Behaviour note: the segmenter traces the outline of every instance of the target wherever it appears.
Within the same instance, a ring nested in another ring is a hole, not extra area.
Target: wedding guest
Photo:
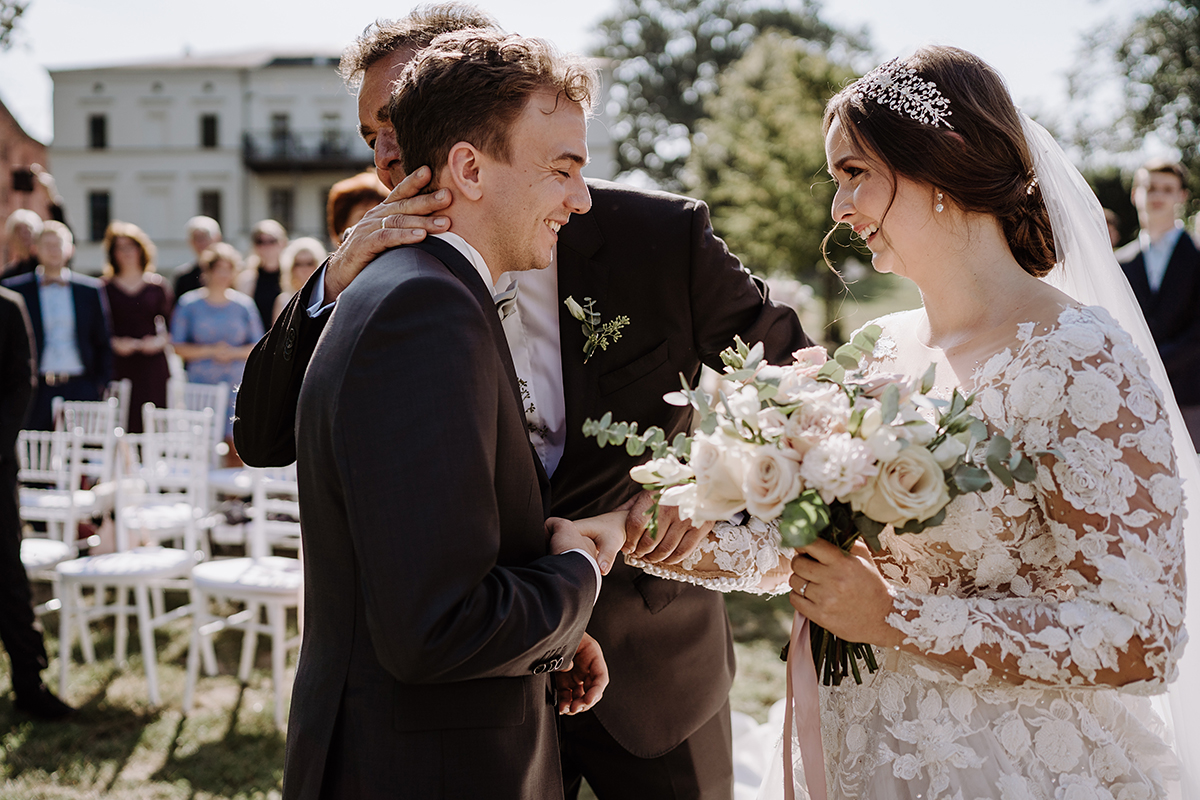
[[[691,410],[664,405],[661,394],[678,388],[680,372],[695,383],[704,363],[721,370],[720,353],[738,334],[747,342],[764,341],[768,358],[781,363],[809,342],[793,312],[770,301],[765,286],[744,268],[712,230],[706,205],[698,200],[591,180],[592,211],[572,217],[558,232],[555,261],[545,271],[521,274],[515,308],[503,328],[536,396],[527,419],[535,449],[551,479],[553,515],[574,519],[609,511],[636,497],[631,514],[632,548],[654,562],[683,558],[704,534],[665,511],[658,539],[642,535],[650,502],[628,475],[632,460],[619,448],[600,449],[581,435],[584,418],[605,413],[661,427],[671,436],[689,427]],[[613,679],[602,703],[562,719],[560,752],[568,799],[576,797],[584,777],[601,800],[732,798],[733,791],[732,737],[728,693],[734,670],[732,640],[722,598],[709,590],[662,580],[617,562],[594,609],[589,631],[603,645]],[[307,362],[330,314],[327,305],[378,252],[447,230],[446,219],[435,214],[450,203],[449,193],[416,194],[430,178],[425,168],[406,179],[388,110],[392,85],[410,58],[441,32],[497,24],[473,5],[442,4],[420,8],[404,19],[373,23],[343,55],[340,69],[350,88],[357,88],[361,132],[375,153],[377,176],[393,190],[392,199],[369,211],[327,263],[322,282],[316,276],[287,308],[248,363],[235,431],[253,465],[286,464],[295,459],[295,408]],[[604,298],[597,306],[605,321],[627,314],[633,322],[612,346],[584,360],[585,332],[563,307],[566,296]]]
[[[48,664],[42,633],[35,620],[28,576],[20,556],[22,527],[19,511],[16,448],[19,430],[23,427],[36,384],[37,373],[30,322],[21,294],[0,287],[0,638],[9,657],[15,709],[40,719],[53,720],[62,719],[73,711],[41,682],[40,673]]]
[[[240,254],[230,245],[218,242],[201,254],[200,261],[204,286],[179,298],[171,322],[171,339],[174,350],[185,361],[189,382],[210,384],[226,383],[231,387],[230,407],[221,417],[232,456],[235,452],[232,437],[233,390],[240,384],[246,359],[253,345],[263,334],[261,319],[253,301],[247,296],[233,289],[236,274],[240,265]]]
[[[280,223],[270,218],[256,223],[251,230],[252,252],[246,260],[245,268],[238,277],[237,289],[252,298],[264,324],[273,318],[274,304],[281,290],[281,255],[288,242],[287,233]]]
[[[1188,198],[1189,175],[1181,163],[1164,160],[1146,162],[1135,174],[1132,195],[1141,228],[1137,239],[1119,250],[1116,255],[1145,316],[1167,370],[1171,385],[1195,444],[1200,448],[1200,312],[1200,250],[1183,225],[1183,211]]]
[[[330,239],[336,247],[340,245],[345,231],[357,223],[373,208],[387,198],[388,189],[373,172],[368,171],[335,183],[331,189],[327,202],[327,226]]]
[[[37,267],[36,242],[41,233],[43,225],[41,217],[35,212],[29,209],[17,209],[8,218],[5,225],[8,261],[0,274],[0,278],[8,278],[32,272]]]
[[[31,429],[52,430],[52,397],[60,396],[68,400],[98,401],[112,375],[111,323],[108,305],[100,281],[74,272],[65,266],[73,253],[73,237],[65,224],[53,220],[45,222],[37,243],[38,266],[34,272],[6,280],[4,284],[22,295],[29,313],[40,363],[39,383],[29,421]]]
[[[195,259],[190,263],[182,265],[175,270],[174,295],[177,299],[190,291],[200,288],[202,271],[199,262],[200,255],[210,246],[223,241],[220,226],[216,220],[207,216],[194,216],[185,224],[185,235],[195,255]]]
[[[280,256],[282,290],[276,299],[272,316],[272,323],[277,318],[290,299],[299,291],[328,255],[320,241],[310,237],[302,237],[291,242]]]
[[[144,403],[149,402],[162,409],[167,406],[167,383],[170,374],[165,349],[169,343],[167,323],[171,316],[174,295],[165,280],[155,272],[155,246],[142,229],[132,223],[113,221],[107,229],[103,245],[107,260],[104,270],[105,286],[113,326],[114,380],[129,379],[131,383],[129,432],[141,433],[143,423],[140,411]]]

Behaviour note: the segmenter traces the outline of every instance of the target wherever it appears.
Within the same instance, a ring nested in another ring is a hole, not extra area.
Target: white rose
[[[949,502],[949,494],[941,467],[929,452],[919,447],[909,447],[902,450],[894,460],[881,465],[878,474],[848,498],[852,507],[872,519],[886,524],[901,525],[914,520],[924,520],[934,515]]]
[[[757,428],[764,435],[773,439],[782,435],[788,419],[779,408],[772,406],[759,411],[757,415]]]
[[[649,461],[630,470],[630,476],[636,481],[642,484],[650,484],[655,483],[667,485],[673,485],[681,482],[693,476],[694,472],[691,468],[680,462],[672,454],[664,457]]]
[[[844,432],[850,416],[849,398],[836,386],[821,385],[812,388],[805,393],[803,405],[791,413],[783,432],[783,442],[800,456],[832,434]]]
[[[756,389],[752,386],[746,386],[726,398],[728,409],[734,419],[744,422],[752,427],[757,427],[757,416],[761,406]]]
[[[745,508],[745,499],[742,490],[748,456],[748,445],[719,432],[711,434],[697,434],[692,445],[690,465],[696,476],[695,507],[688,517],[695,522],[726,520]]]
[[[966,451],[966,445],[958,439],[952,436],[947,436],[943,442],[936,448],[932,451],[932,455],[939,465],[943,470],[949,469],[955,465],[960,457],[964,455]]]
[[[751,515],[763,520],[773,520],[781,515],[786,504],[798,496],[802,487],[797,463],[775,447],[769,446],[759,446],[752,454],[747,465],[742,488],[747,509]]]

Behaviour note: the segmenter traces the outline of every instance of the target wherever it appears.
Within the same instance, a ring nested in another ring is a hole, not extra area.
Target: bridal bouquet
[[[860,358],[872,352],[881,329],[868,325],[829,359],[823,347],[796,351],[793,365],[775,366],[765,363],[761,342],[750,349],[740,339],[723,353],[725,387],[715,399],[687,385],[663,398],[672,405],[692,405],[699,421],[695,433],[667,443],[663,431],[655,427],[639,433],[637,423],[612,423],[611,414],[585,423],[584,434],[596,437],[601,445],[623,445],[635,458],[650,450],[652,459],[632,469],[630,475],[655,495],[650,534],[655,534],[657,505],[678,506],[679,514],[697,524],[731,519],[744,512],[776,526],[781,546],[796,549],[823,538],[848,551],[859,536],[874,550],[880,550],[879,535],[888,525],[901,534],[916,533],[943,522],[946,507],[956,495],[990,489],[992,475],[1010,487],[1014,481],[1030,482],[1037,474],[1032,462],[1012,450],[1010,438],[997,434],[988,441],[985,423],[968,413],[973,399],[954,391],[949,401],[928,396],[935,379],[933,364],[919,380],[893,375],[869,377],[859,370]],[[824,683],[836,685],[850,673],[861,684],[860,659],[872,673],[878,668],[870,645],[845,642],[814,625],[811,640],[815,666]],[[986,443],[983,466],[973,460],[981,443]]]

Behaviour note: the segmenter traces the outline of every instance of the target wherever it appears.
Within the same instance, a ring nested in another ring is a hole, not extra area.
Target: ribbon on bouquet
[[[787,800],[796,800],[793,748],[793,740],[798,742],[809,797],[813,800],[827,800],[825,765],[820,723],[818,680],[812,656],[809,620],[796,612],[793,619],[787,668],[787,685],[783,740],[784,796]]]

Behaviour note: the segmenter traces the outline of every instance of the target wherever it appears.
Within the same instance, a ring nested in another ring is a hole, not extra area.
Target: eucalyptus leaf
[[[884,424],[890,424],[896,417],[899,412],[899,402],[900,398],[899,387],[895,384],[889,384],[884,390],[881,399],[881,415]]]
[[[626,450],[629,455],[635,457],[641,456],[646,451],[646,444],[640,438],[633,437],[626,439]]]
[[[839,383],[844,380],[845,373],[845,369],[835,361],[830,360],[826,362],[820,369],[817,374],[817,379],[824,379]]]
[[[1037,471],[1035,465],[1027,459],[1021,458],[1018,464],[1012,471],[1013,478],[1017,481],[1024,483],[1029,483],[1035,480],[1037,476]]]
[[[809,489],[785,506],[779,520],[782,546],[795,548],[807,546],[818,539],[821,532],[829,527],[831,519],[829,507],[825,504],[817,491]]]
[[[992,484],[990,475],[986,470],[965,464],[963,464],[954,469],[952,476],[955,484],[962,493],[971,493],[990,490]]]
[[[928,393],[933,387],[936,379],[936,364],[932,362],[924,374],[921,380],[920,392],[924,394]]]

